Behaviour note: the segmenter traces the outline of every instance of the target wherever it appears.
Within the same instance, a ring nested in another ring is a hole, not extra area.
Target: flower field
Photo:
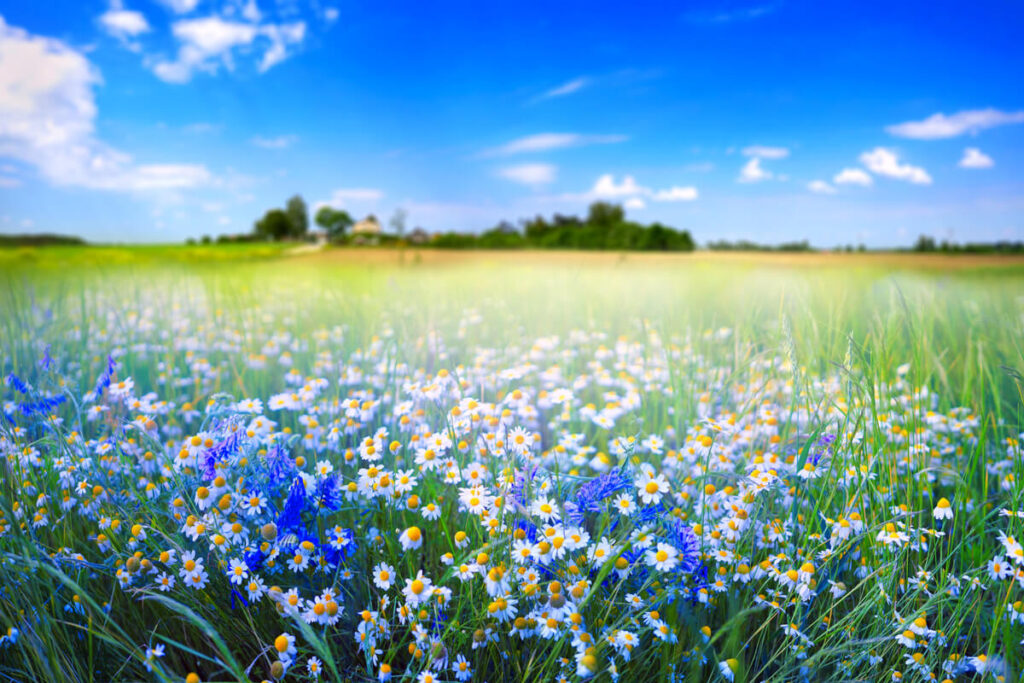
[[[63,681],[560,681],[564,680],[913,681],[1021,680],[1024,670],[1024,463],[1021,452],[1024,351],[1024,271],[1013,268],[949,272],[862,262],[794,264],[628,259],[597,264],[573,255],[534,263],[526,253],[519,262],[336,263],[320,258],[78,265],[75,269],[7,263],[0,286],[3,385],[0,390],[0,679]]]

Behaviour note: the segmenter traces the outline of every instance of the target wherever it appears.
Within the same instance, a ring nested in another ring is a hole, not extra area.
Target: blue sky
[[[909,244],[919,233],[960,240],[1024,239],[1024,66],[1024,9],[1014,3],[677,3],[418,3],[275,0],[117,0],[103,3],[12,0],[0,12],[0,232],[72,232],[97,241],[178,241],[188,236],[247,231],[262,212],[299,192],[313,205],[325,203],[386,218],[398,207],[408,210],[408,223],[432,230],[478,230],[534,214],[583,213],[594,198],[622,202],[631,218],[689,229],[698,241],[742,238],[770,242],[808,238],[819,246],[863,242],[876,247]]]

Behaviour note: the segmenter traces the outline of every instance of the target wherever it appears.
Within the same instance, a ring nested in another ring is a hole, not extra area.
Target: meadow
[[[290,255],[276,246],[63,248],[0,250],[0,408],[0,679],[63,681],[569,681],[582,680],[871,681],[1020,680],[1024,672],[1024,465],[1020,443],[1024,413],[1024,264],[1011,258],[890,255],[649,255],[346,250]]]

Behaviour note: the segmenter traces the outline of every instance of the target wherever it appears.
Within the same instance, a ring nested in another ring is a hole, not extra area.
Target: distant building
[[[375,216],[371,215],[353,224],[351,232],[353,236],[378,237],[381,232],[381,227]]]
[[[416,227],[408,234],[408,243],[415,245],[420,245],[428,243],[431,237],[429,233],[421,227]]]

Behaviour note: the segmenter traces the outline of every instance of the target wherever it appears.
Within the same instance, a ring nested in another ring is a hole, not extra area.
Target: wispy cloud
[[[857,185],[866,187],[873,184],[873,179],[868,173],[861,169],[857,168],[844,168],[833,177],[833,183],[840,185]]]
[[[293,144],[298,141],[298,136],[294,135],[282,135],[275,137],[267,138],[260,136],[254,136],[250,141],[253,145],[267,149],[284,149],[289,147]]]
[[[705,173],[713,171],[716,165],[712,162],[695,162],[683,166],[683,171]]]
[[[108,10],[99,17],[98,21],[102,29],[110,35],[116,38],[124,45],[135,52],[141,50],[141,44],[132,40],[141,34],[149,32],[151,28],[144,15],[140,12],[126,9],[120,0],[111,0]]]
[[[565,148],[591,145],[620,143],[628,140],[628,136],[622,135],[586,135],[575,133],[541,133],[516,139],[498,147],[486,150],[481,155],[487,157],[506,156],[524,153],[533,153]]]
[[[775,11],[776,6],[770,4],[723,10],[691,11],[684,15],[684,19],[690,23],[701,25],[716,24],[724,24],[749,21],[763,17]]]
[[[186,133],[198,135],[205,134],[211,134],[220,132],[224,127],[220,124],[215,124],[207,122],[198,122],[185,125],[182,130]]]
[[[860,157],[861,163],[870,171],[878,175],[906,181],[916,184],[932,184],[932,178],[923,168],[907,164],[901,164],[895,151],[882,147],[877,147],[873,150],[863,153]]]
[[[808,183],[807,187],[811,192],[819,194],[836,194],[837,189],[825,181],[818,179],[819,180],[814,180]]]
[[[963,156],[958,163],[958,167],[969,169],[986,169],[994,166],[994,162],[992,158],[982,152],[977,148],[973,147],[969,147],[964,150]]]
[[[982,130],[998,126],[1024,122],[1024,111],[1005,112],[994,108],[961,111],[948,116],[943,113],[936,113],[920,121],[910,121],[886,127],[886,131],[892,135],[900,137],[925,140],[953,138],[967,133],[976,134]]]
[[[331,206],[335,208],[341,208],[346,206],[353,202],[361,203],[370,203],[375,202],[383,198],[385,194],[382,190],[374,188],[340,188],[333,191],[329,199],[318,202],[315,206],[318,208],[324,206]]]
[[[537,101],[542,100],[561,97],[578,92],[592,84],[592,79],[585,77],[579,77],[566,82],[543,93],[536,98]]]
[[[172,83],[184,83],[189,81],[196,72],[215,73],[222,67],[229,71],[234,69],[234,54],[236,50],[242,51],[258,42],[266,45],[257,68],[261,74],[288,57],[289,50],[302,42],[306,34],[306,24],[302,21],[284,24],[230,21],[217,16],[210,16],[202,18],[179,20],[172,25],[172,33],[180,45],[175,60],[159,60],[152,64],[152,70],[162,80]]]
[[[199,0],[158,0],[159,3],[174,12],[180,14],[186,14],[194,10],[199,5]]]
[[[522,184],[533,186],[551,183],[555,180],[557,173],[557,167],[551,164],[539,163],[528,163],[499,169],[498,175],[509,180]]]
[[[790,149],[783,147],[776,147],[756,145],[752,145],[744,148],[742,154],[749,157],[759,157],[772,160],[781,159],[788,157],[790,153]]]
[[[761,168],[761,159],[758,157],[753,157],[742,167],[737,181],[743,183],[753,183],[768,180],[774,177],[772,173],[765,169]]]

